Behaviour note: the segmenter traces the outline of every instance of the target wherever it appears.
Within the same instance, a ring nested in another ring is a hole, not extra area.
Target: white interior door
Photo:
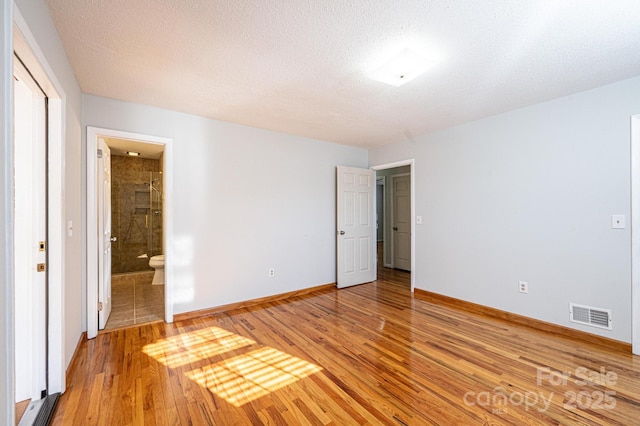
[[[338,166],[337,171],[337,287],[341,288],[373,281],[376,279],[375,255],[375,210],[374,206],[375,172],[371,170]]]
[[[110,149],[101,137],[99,143],[98,174],[98,231],[100,235],[98,239],[99,245],[98,276],[98,311],[99,329],[104,329],[108,320],[111,310],[111,180],[110,157]]]
[[[41,392],[46,389],[46,316],[47,256],[46,251],[47,239],[46,156],[46,101],[44,95],[31,76],[19,61],[15,61],[14,77],[14,134],[15,222],[14,226],[15,244],[14,254],[15,270],[15,367],[16,380],[15,397],[16,402],[40,399]]]
[[[392,228],[393,242],[394,268],[410,271],[411,267],[411,200],[410,179],[410,175],[392,176],[393,194],[393,223]]]

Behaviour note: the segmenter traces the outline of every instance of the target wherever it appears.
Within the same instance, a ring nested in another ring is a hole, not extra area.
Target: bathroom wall
[[[161,205],[158,201],[158,195],[151,192],[148,185],[153,171],[153,179],[157,179],[153,186],[161,190],[162,186],[161,177],[161,165],[159,160],[113,155],[111,159],[112,187],[112,236],[117,237],[117,241],[112,244],[112,274],[149,270],[148,258],[137,258],[144,254],[151,256],[162,253],[162,234]]]

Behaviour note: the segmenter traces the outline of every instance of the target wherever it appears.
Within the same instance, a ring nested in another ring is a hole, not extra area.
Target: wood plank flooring
[[[384,269],[377,282],[341,290],[327,290],[306,296],[169,324],[155,323],[99,335],[96,339],[83,342],[70,372],[67,392],[60,399],[53,425],[343,425],[360,424],[403,425],[547,425],[640,425],[640,357],[518,326],[502,321],[443,307],[414,298],[409,291],[409,274]]]
[[[32,399],[28,399],[23,401],[15,403],[15,424],[18,425],[21,419],[29,405]]]

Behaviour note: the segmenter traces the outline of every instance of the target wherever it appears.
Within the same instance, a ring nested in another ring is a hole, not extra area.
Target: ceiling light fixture
[[[405,49],[377,69],[369,74],[370,78],[397,87],[401,86],[412,80],[422,74],[433,65],[433,62],[408,49]]]
[[[127,151],[125,152],[130,156],[139,156],[140,154],[139,152]]]

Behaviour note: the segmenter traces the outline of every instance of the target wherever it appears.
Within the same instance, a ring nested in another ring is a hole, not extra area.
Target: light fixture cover
[[[370,78],[397,87],[401,86],[417,77],[426,71],[433,63],[427,59],[408,49],[402,51],[376,70],[369,74]]]
[[[139,152],[127,151],[126,153],[130,156],[139,156],[140,154]]]

